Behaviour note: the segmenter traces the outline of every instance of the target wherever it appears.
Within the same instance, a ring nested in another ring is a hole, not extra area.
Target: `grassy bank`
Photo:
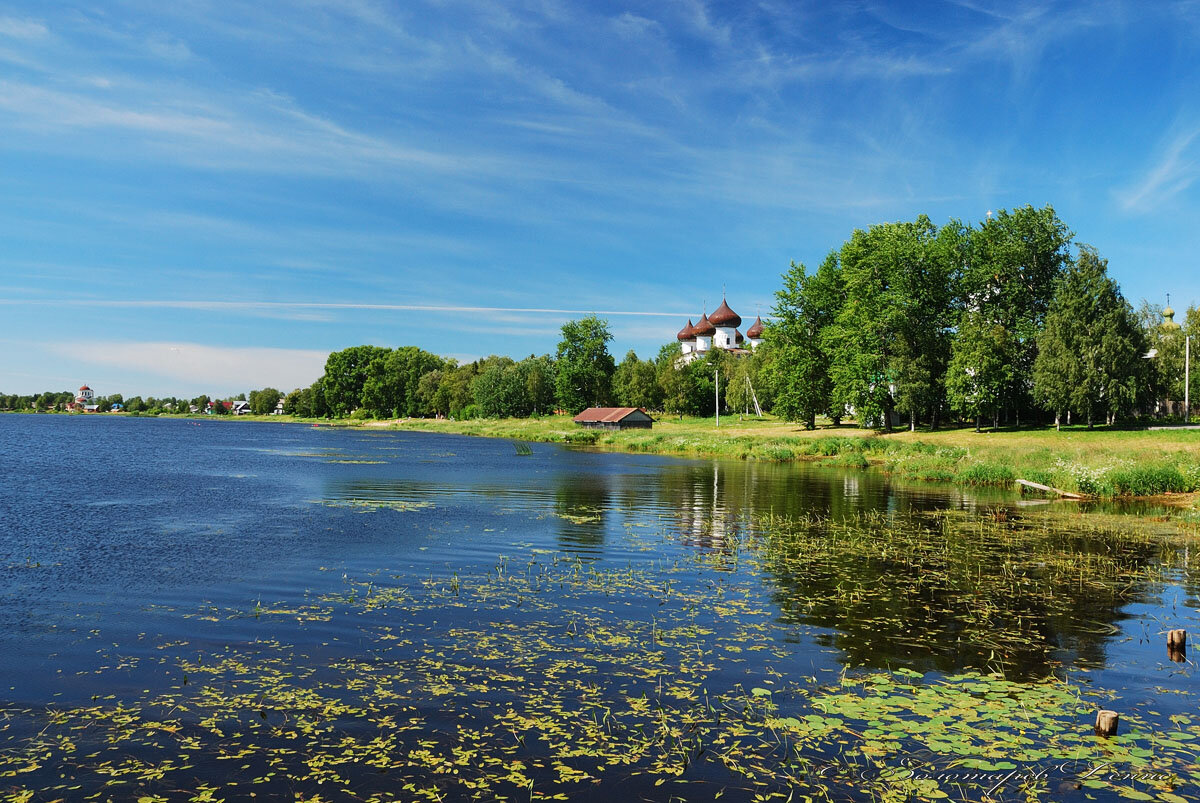
[[[1097,496],[1147,496],[1200,491],[1200,431],[1153,431],[1087,430],[1082,428],[1005,430],[977,433],[969,429],[881,433],[849,427],[821,427],[811,432],[775,419],[724,419],[718,430],[711,419],[661,418],[652,430],[602,431],[580,429],[567,416],[527,419],[450,421],[418,419],[369,423],[374,426],[533,441],[588,445],[614,450],[688,456],[782,461],[793,460],[819,460],[850,467],[877,465],[903,478],[973,485],[1012,486],[1019,477],[1065,490]]]

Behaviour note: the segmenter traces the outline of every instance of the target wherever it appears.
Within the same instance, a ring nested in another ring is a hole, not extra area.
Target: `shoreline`
[[[430,432],[591,447],[607,451],[660,454],[666,456],[820,463],[843,468],[878,467],[898,478],[955,485],[960,487],[987,486],[1016,490],[1020,478],[1082,494],[1090,499],[1144,499],[1182,506],[1200,504],[1200,433],[1138,430],[1032,429],[975,432],[971,429],[881,433],[845,425],[806,430],[783,421],[735,419],[718,430],[711,419],[660,419],[652,430],[601,431],[580,429],[568,418],[560,416],[531,419],[474,420],[398,419],[352,422],[356,428],[396,431]]]
[[[581,429],[567,415],[517,419],[306,419],[284,416],[170,414],[147,417],[136,413],[106,413],[114,416],[219,421],[250,421],[372,430],[426,432],[590,447],[608,451],[684,457],[819,463],[844,468],[878,467],[900,479],[952,484],[962,487],[987,486],[1015,489],[1018,478],[1098,499],[1155,499],[1172,505],[1200,507],[1200,432],[1182,428],[1123,430],[1043,427],[975,432],[972,428],[882,432],[845,425],[827,425],[811,430],[775,419],[731,415],[717,428],[712,419],[660,417],[651,429],[614,431]]]

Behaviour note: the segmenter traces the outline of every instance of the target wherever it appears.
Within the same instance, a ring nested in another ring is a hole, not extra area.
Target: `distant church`
[[[86,384],[80,387],[74,402],[66,405],[66,410],[73,411],[94,412],[98,409],[94,399],[94,392]]]
[[[719,349],[738,356],[747,356],[762,343],[763,325],[759,315],[743,336],[738,328],[742,323],[741,317],[731,309],[724,298],[721,304],[711,315],[703,314],[694,326],[690,319],[676,336],[682,347],[681,363],[685,364],[703,357],[710,349]]]

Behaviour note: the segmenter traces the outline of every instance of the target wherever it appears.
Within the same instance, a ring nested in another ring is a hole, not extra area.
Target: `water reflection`
[[[554,487],[554,509],[559,545],[565,551],[593,557],[601,553],[604,544],[608,513],[621,507],[619,503],[615,503],[609,477],[605,475],[590,476],[571,473],[557,476]]]
[[[1152,536],[1135,537],[1110,524],[1080,524],[1060,530],[1035,520],[975,519],[939,515],[932,520],[863,518],[846,527],[820,521],[787,526],[766,535],[765,566],[776,586],[773,597],[785,619],[831,629],[824,641],[839,648],[850,665],[889,666],[906,665],[921,669],[999,668],[1018,677],[1041,677],[1063,664],[1104,667],[1107,647],[1132,603],[1153,603],[1162,595],[1165,568],[1177,564],[1177,550]]]
[[[877,471],[839,470],[810,465],[675,460],[542,449],[510,471],[489,470],[487,460],[459,458],[442,478],[425,470],[418,478],[402,466],[389,470],[403,475],[364,480],[360,473],[332,475],[325,486],[325,498],[429,504],[460,517],[469,512],[494,516],[497,511],[524,514],[523,533],[534,538],[540,526],[556,547],[591,561],[629,557],[628,527],[665,526],[674,542],[712,567],[731,571],[747,564],[758,568],[767,582],[764,588],[786,622],[818,628],[822,642],[839,649],[846,664],[948,670],[997,667],[1023,677],[1043,676],[1063,664],[1104,666],[1106,649],[1132,602],[1156,603],[1167,568],[1179,570],[1190,605],[1197,601],[1197,579],[1187,547],[1172,548],[1152,537],[1129,537],[1102,515],[1078,516],[1078,507],[1059,503],[1036,506],[1002,491],[900,483]]]

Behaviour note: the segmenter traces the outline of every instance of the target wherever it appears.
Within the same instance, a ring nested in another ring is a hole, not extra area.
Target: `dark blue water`
[[[42,699],[66,654],[88,642],[108,640],[135,649],[145,632],[171,638],[191,637],[194,623],[163,613],[205,605],[238,608],[341,587],[342,575],[396,569],[418,575],[454,567],[467,572],[518,551],[559,549],[618,564],[646,557],[625,539],[630,526],[668,526],[681,535],[677,550],[721,540],[721,531],[759,510],[790,514],[973,507],[979,497],[950,488],[894,486],[878,475],[824,473],[801,466],[786,467],[588,452],[538,445],[531,456],[517,456],[511,443],[501,440],[245,422],[11,415],[0,417],[0,575],[0,651],[21,672],[4,676],[17,701]],[[412,504],[414,508],[369,515],[355,501]]]
[[[700,627],[719,639],[761,641],[759,656],[712,659],[703,690],[771,682],[772,674],[835,679],[847,666],[941,672],[996,667],[1031,682],[1077,669],[1131,705],[1155,706],[1163,716],[1193,709],[1191,664],[1171,664],[1154,648],[1165,625],[1198,631],[1192,557],[1141,542],[1122,550],[1123,587],[1082,592],[1067,608],[1024,610],[1018,599],[994,621],[1022,633],[995,649],[983,643],[946,646],[947,633],[969,629],[970,605],[929,567],[901,585],[886,579],[895,567],[820,563],[757,545],[767,532],[764,516],[790,522],[865,517],[866,524],[936,521],[943,513],[966,520],[1035,515],[1006,494],[898,484],[875,472],[599,453],[538,444],[524,456],[505,440],[248,422],[0,415],[0,697],[8,711],[31,711],[190,693],[189,667],[217,655],[259,656],[320,683],[347,661],[388,660],[392,674],[458,655],[461,686],[470,672],[526,665],[478,649],[492,634],[571,627],[562,645],[538,647],[525,669],[544,674],[557,650],[568,650],[581,626],[626,628],[605,643],[624,650],[622,639],[644,625],[652,642],[668,626]],[[431,703],[414,706],[427,720],[404,738],[452,738],[466,715],[457,707]],[[655,795],[656,787],[615,772],[610,783],[572,787],[576,793]],[[573,596],[563,590],[564,567],[601,578]],[[188,776],[215,785],[227,765],[213,761]],[[384,787],[345,772],[339,794]],[[1113,548],[1082,535],[1069,546],[1084,555]],[[155,789],[169,799],[197,792],[195,780]],[[469,697],[470,705],[519,697],[527,681],[507,698],[492,690]],[[32,737],[15,714],[6,750]],[[382,591],[416,601],[365,605]],[[53,799],[46,776],[33,774],[40,798]],[[633,683],[653,689],[653,673],[619,686],[626,698]],[[697,787],[694,799],[711,798],[723,784]],[[715,783],[712,771],[688,768],[701,783]],[[280,798],[282,788],[264,780],[263,796]],[[263,704],[262,722],[275,726],[276,709]],[[523,572],[520,590],[509,592],[508,576]],[[472,587],[471,603],[461,603],[459,583]],[[464,667],[463,638],[476,649]],[[871,586],[887,589],[881,600],[869,600]],[[69,798],[96,791],[83,781]],[[722,610],[727,593],[740,607]],[[512,639],[507,650],[534,648]],[[422,694],[437,685],[426,674]]]

